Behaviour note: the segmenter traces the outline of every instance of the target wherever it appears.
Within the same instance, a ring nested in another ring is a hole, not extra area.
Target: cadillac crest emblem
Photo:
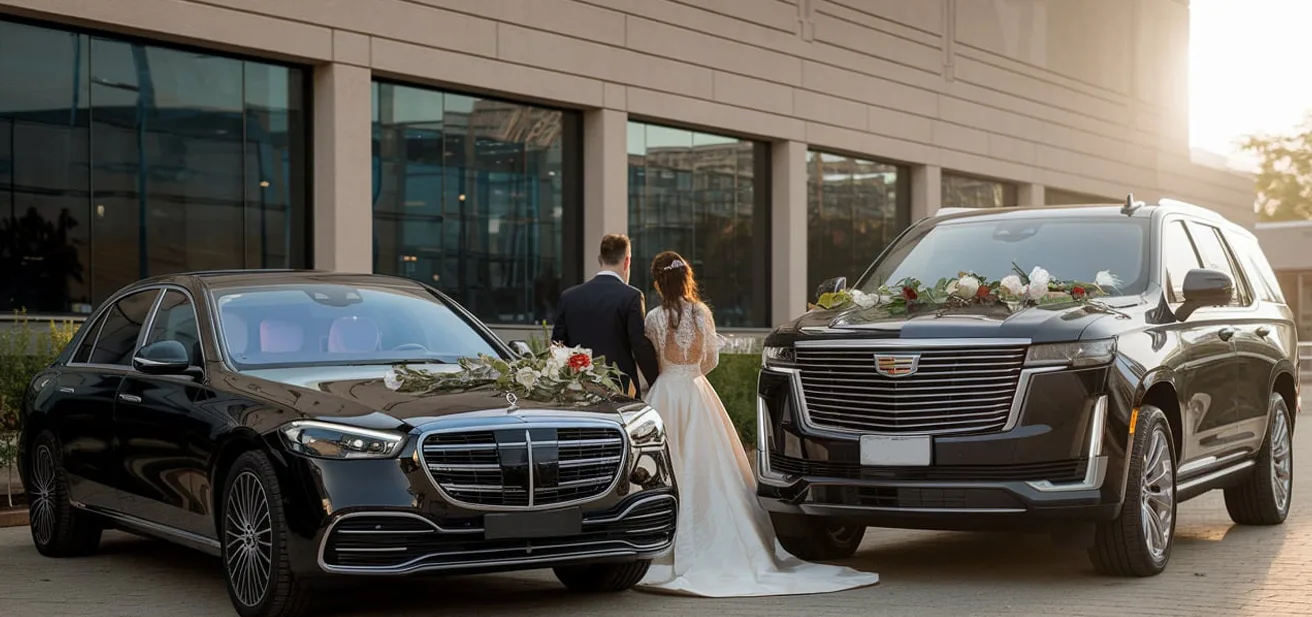
[[[918,370],[919,355],[907,354],[902,355],[892,354],[875,354],[876,371],[881,375],[889,377],[904,377],[912,375]]]

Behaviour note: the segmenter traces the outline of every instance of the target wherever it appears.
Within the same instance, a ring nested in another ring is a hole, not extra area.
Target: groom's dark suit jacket
[[[616,366],[623,374],[621,387],[627,389],[631,383],[635,391],[639,390],[638,372],[639,367],[649,383],[654,382],[659,371],[657,354],[653,344],[644,334],[645,300],[641,291],[625,283],[618,277],[603,273],[584,283],[567,289],[562,293],[552,335],[552,339],[569,346],[579,346],[591,349],[594,357],[604,356],[606,361]]]

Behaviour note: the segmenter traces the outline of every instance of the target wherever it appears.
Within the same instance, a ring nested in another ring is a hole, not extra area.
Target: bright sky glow
[[[1312,22],[1312,0],[1192,0],[1190,44],[1190,146],[1223,155],[1244,159],[1235,143],[1247,134],[1285,131],[1299,124],[1312,106],[1312,79],[1308,75],[1309,26]]]

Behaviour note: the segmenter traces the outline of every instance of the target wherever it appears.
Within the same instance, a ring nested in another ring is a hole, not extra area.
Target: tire
[[[281,492],[274,468],[266,455],[260,452],[246,452],[236,459],[228,473],[223,494],[220,538],[225,579],[231,601],[237,613],[243,617],[291,617],[303,614],[308,606],[309,595],[305,584],[298,580],[290,567],[287,549],[287,529]]]
[[[1292,423],[1286,402],[1280,394],[1272,393],[1269,404],[1270,416],[1267,438],[1256,459],[1256,467],[1251,475],[1243,484],[1225,489],[1224,494],[1227,511],[1234,522],[1243,525],[1278,525],[1285,521],[1292,503],[1293,475]]]
[[[60,446],[55,436],[47,431],[37,435],[29,465],[27,498],[29,505],[29,529],[38,552],[44,556],[58,558],[90,555],[98,549],[103,531],[103,525],[91,514],[76,508],[70,502],[67,474],[63,466]]]
[[[866,527],[842,523],[824,518],[771,513],[771,518],[778,539],[785,550],[794,556],[805,561],[829,561],[849,558],[854,554],[861,544],[866,531]]]
[[[1174,539],[1177,507],[1176,490],[1176,456],[1171,428],[1163,411],[1156,407],[1145,405],[1140,408],[1133,440],[1124,503],[1116,519],[1097,524],[1094,543],[1089,550],[1089,558],[1098,572],[1109,575],[1143,577],[1161,574],[1169,561]]]
[[[635,586],[646,576],[651,563],[648,559],[629,563],[613,564],[600,564],[559,567],[552,569],[559,581],[569,590],[582,593],[610,593],[628,590]]]

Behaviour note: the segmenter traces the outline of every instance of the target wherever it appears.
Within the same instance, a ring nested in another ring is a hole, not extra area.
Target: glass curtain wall
[[[989,208],[1002,207],[1015,207],[1018,203],[1018,189],[1015,184],[972,176],[953,173],[944,171],[941,177],[941,207]]]
[[[887,163],[810,150],[807,155],[808,189],[808,293],[812,293],[824,280],[844,275],[852,285],[888,244],[910,224],[909,174],[904,168]]]
[[[124,285],[146,277],[182,271],[235,268],[306,266],[307,131],[304,74],[301,69],[0,19],[0,272],[0,309],[52,313],[84,313]]]
[[[502,324],[530,324],[552,319],[562,287],[579,281],[581,212],[581,127],[578,113],[377,81],[373,84],[374,272],[410,277],[446,292],[485,321]]]
[[[1066,205],[1089,204],[1108,204],[1123,203],[1123,198],[1119,200],[1101,197],[1095,195],[1064,190],[1050,187],[1046,187],[1044,192],[1045,200],[1045,205]]]
[[[647,293],[648,308],[660,305],[649,272],[651,260],[663,250],[675,250],[691,263],[701,284],[701,294],[721,327],[769,327],[769,153],[767,144],[731,137],[637,122],[628,123],[629,234],[634,246],[631,284]]]

